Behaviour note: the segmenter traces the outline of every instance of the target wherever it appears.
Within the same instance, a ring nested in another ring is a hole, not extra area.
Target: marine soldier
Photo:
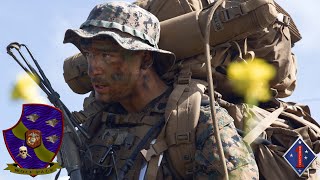
[[[98,112],[91,116],[82,125],[87,128],[92,138],[86,140],[87,146],[81,149],[82,167],[82,174],[85,179],[190,179],[222,179],[224,175],[221,169],[216,140],[213,135],[213,124],[208,104],[201,103],[199,111],[199,117],[193,127],[187,120],[183,120],[184,124],[174,121],[173,117],[180,119],[178,111],[188,111],[193,103],[181,100],[188,99],[192,94],[194,87],[188,84],[181,86],[164,82],[161,78],[174,64],[175,57],[173,53],[158,48],[157,44],[160,37],[160,24],[157,18],[147,11],[135,5],[122,2],[109,2],[97,6],[92,10],[87,19],[79,29],[66,31],[64,43],[73,43],[86,58],[88,63],[88,73],[94,90],[92,94],[94,98],[91,103],[99,103],[103,108]],[[225,109],[216,104],[217,117],[228,171],[230,179],[259,179],[258,169],[253,155],[237,132],[232,119]],[[186,133],[177,133],[184,126],[190,126],[192,130]],[[173,156],[174,152],[182,152],[187,153],[182,158]],[[168,138],[168,131],[176,132],[174,138]],[[183,87],[183,91],[178,91],[178,87]],[[178,109],[170,111],[170,107]],[[187,107],[181,107],[184,103]],[[190,119],[187,115],[184,119]]]

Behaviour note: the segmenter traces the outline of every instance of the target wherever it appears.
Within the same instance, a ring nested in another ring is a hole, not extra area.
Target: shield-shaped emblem
[[[62,140],[63,132],[63,117],[62,112],[58,109],[54,107],[48,105],[42,104],[23,104],[22,114],[18,122],[12,127],[8,129],[3,131],[3,134],[6,145],[9,152],[14,161],[22,168],[29,169],[40,169],[48,167],[49,163],[53,160],[60,148]]]

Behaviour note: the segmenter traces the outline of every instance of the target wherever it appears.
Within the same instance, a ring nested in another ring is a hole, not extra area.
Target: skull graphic
[[[22,159],[26,159],[28,155],[30,157],[31,157],[28,153],[27,147],[25,146],[21,146],[19,149],[19,154],[16,156],[20,156]]]

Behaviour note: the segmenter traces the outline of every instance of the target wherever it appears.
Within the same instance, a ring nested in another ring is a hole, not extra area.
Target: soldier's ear
[[[145,70],[151,67],[153,63],[153,59],[152,52],[148,51],[144,51],[143,54],[143,56],[141,64],[141,69],[144,69]]]

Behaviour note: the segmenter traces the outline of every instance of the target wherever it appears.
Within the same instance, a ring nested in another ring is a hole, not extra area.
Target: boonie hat
[[[171,52],[157,48],[160,36],[160,24],[158,19],[152,14],[136,5],[125,2],[109,2],[104,4],[98,5],[91,11],[87,19],[80,27],[80,29],[68,29],[65,34],[64,43],[73,43],[80,50],[80,41],[84,38],[94,38],[100,36],[105,36],[113,38],[122,48],[129,50],[145,50],[155,52],[154,66],[159,75],[162,75],[171,69],[175,61],[175,55]]]

